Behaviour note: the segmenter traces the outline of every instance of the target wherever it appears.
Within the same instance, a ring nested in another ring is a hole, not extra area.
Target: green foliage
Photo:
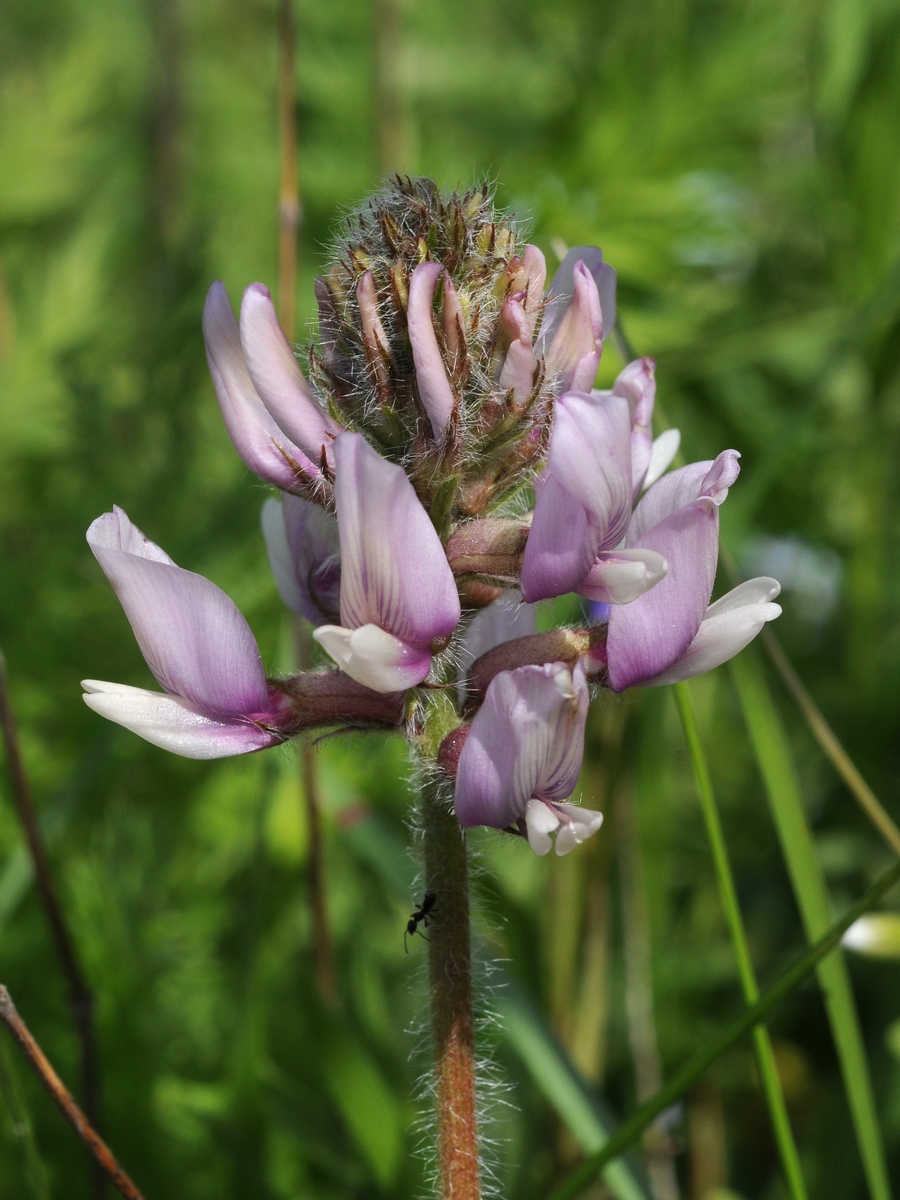
[[[177,760],[100,721],[78,699],[83,676],[143,685],[149,678],[124,617],[83,541],[89,521],[116,502],[181,564],[215,579],[244,610],[273,669],[289,662],[289,634],[257,531],[264,490],[240,465],[220,424],[203,354],[199,315],[208,281],[275,283],[277,169],[275,4],[11,0],[0,11],[0,623],[29,770],[61,893],[97,1000],[105,1135],[149,1199],[410,1197],[424,1190],[422,1107],[412,1103],[427,1063],[421,944],[401,935],[420,893],[409,846],[407,764],[399,739],[351,737],[319,746],[329,903],[343,1006],[332,1012],[315,991],[300,769],[288,750],[213,765]],[[867,780],[892,813],[900,811],[897,758],[900,693],[897,446],[900,426],[900,70],[900,12],[891,0],[635,0],[460,0],[408,8],[401,84],[412,121],[410,168],[456,186],[491,172],[552,262],[555,243],[597,242],[619,271],[622,324],[638,351],[657,357],[661,407],[693,460],[734,444],[744,472],[723,509],[724,536],[743,569],[782,575],[787,585],[778,635]],[[682,736],[662,693],[601,699],[591,718],[584,798],[608,815],[603,832],[565,861],[536,860],[520,842],[479,833],[483,957],[500,955],[577,1073],[622,1116],[636,1104],[633,952],[649,949],[659,1051],[665,1078],[720,1030],[741,997]],[[297,1],[302,227],[300,317],[313,314],[312,282],[340,213],[376,185],[372,5]],[[723,671],[693,687],[754,964],[765,980],[805,939],[735,696]],[[827,1200],[865,1195],[864,1175],[825,1008],[813,989],[793,995],[772,1019],[772,1047],[811,1195]],[[748,1055],[735,1049],[684,1102],[680,1175],[760,1200],[779,1195],[779,1161]],[[77,1082],[77,1051],[62,981],[3,778],[0,796],[0,977],[66,1081]],[[578,1123],[595,1110],[570,1089],[565,1111],[504,1038],[488,1028],[483,1042],[513,1094],[490,1100],[500,1192],[513,1200],[545,1194],[578,1159]],[[841,911],[890,858],[820,754],[786,697],[774,693],[797,772],[815,859]],[[8,1047],[0,1124],[0,1198],[89,1195],[83,1149]],[[900,980],[895,962],[848,961],[891,1177],[900,1181]],[[717,1113],[718,1160],[692,1132],[702,1112]],[[623,856],[634,844],[642,868],[636,891]],[[610,344],[600,373],[608,381],[622,364]],[[727,1179],[702,1175],[725,1156]]]

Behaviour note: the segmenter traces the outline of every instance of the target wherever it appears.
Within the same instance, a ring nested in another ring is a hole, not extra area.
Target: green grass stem
[[[759,1000],[759,990],[752,962],[723,831],[691,693],[688,683],[674,684],[673,692],[692,762],[722,903],[734,948],[742,991],[749,1006]],[[764,1025],[757,1025],[753,1031],[754,1049],[761,1082],[790,1195],[796,1200],[806,1200],[807,1195],[798,1154],[778,1074],[769,1032]]]
[[[811,975],[837,946],[846,929],[871,908],[900,880],[900,861],[879,878],[851,908],[750,1006],[746,1009],[679,1069],[668,1084],[629,1118],[599,1151],[589,1158],[552,1193],[550,1200],[572,1200],[592,1184],[608,1163],[622,1154],[662,1112],[678,1100],[706,1071],[719,1058],[752,1029],[766,1019],[772,1010],[792,991]]]

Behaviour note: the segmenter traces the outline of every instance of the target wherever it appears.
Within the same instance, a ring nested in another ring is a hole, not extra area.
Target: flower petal
[[[652,420],[656,391],[654,359],[645,357],[628,364],[618,376],[612,390],[615,395],[628,399],[631,415],[631,444],[633,495],[638,495],[644,482],[652,452]]]
[[[679,430],[673,428],[663,432],[653,441],[649,463],[642,484],[643,489],[649,489],[668,469],[678,452],[680,446],[681,436]]]
[[[218,718],[199,711],[181,697],[109,682],[86,680],[81,683],[86,692],[83,698],[88,706],[102,716],[125,727],[155,745],[182,756],[195,759],[212,759],[247,753],[277,744],[283,739],[249,720]]]
[[[455,404],[455,400],[434,330],[432,307],[434,289],[443,269],[439,263],[422,262],[414,270],[410,278],[408,310],[408,330],[413,357],[420,400],[431,423],[435,440],[441,440],[448,426]]]
[[[558,802],[555,807],[561,819],[555,841],[555,851],[558,856],[565,855],[599,830],[603,821],[603,814],[597,811],[584,808],[579,805]]]
[[[317,468],[280,428],[262,403],[248,374],[241,347],[239,330],[223,284],[215,281],[210,287],[204,307],[203,328],[208,364],[225,426],[242,461],[258,476],[282,489],[292,489],[302,475],[313,477],[318,474]]]
[[[526,807],[525,818],[527,839],[531,848],[537,855],[542,856],[546,855],[552,847],[551,833],[555,833],[560,824],[560,818],[554,806],[539,799],[530,799]]]
[[[597,285],[584,263],[580,261],[574,267],[574,289],[572,298],[554,332],[545,354],[545,359],[548,375],[561,379],[561,390],[588,391],[593,385],[596,376],[602,350],[603,324]]]
[[[430,650],[409,645],[374,624],[367,624],[353,630],[331,625],[322,625],[313,631],[313,637],[351,678],[379,693],[390,693],[403,691],[420,683],[425,679],[430,668],[431,657]]]
[[[656,586],[629,604],[615,606],[610,610],[607,643],[610,688],[617,692],[657,676],[679,660],[693,640],[705,615],[715,576],[718,547],[718,509],[711,499],[703,498],[680,508],[645,534],[638,548],[654,550],[668,560],[669,572]]]
[[[609,604],[626,604],[632,602],[658,583],[668,572],[668,564],[660,554],[648,549],[606,551],[600,555],[584,581],[576,590],[579,594],[596,603]]]
[[[228,716],[258,716],[269,710],[268,692],[259,650],[249,626],[230,598],[209,580],[176,566],[156,545],[148,541],[119,508],[94,520],[87,533],[87,541],[121,602],[148,666],[166,691],[185,698],[209,714]]]
[[[631,510],[630,412],[626,399],[608,394],[591,396],[569,393],[556,402],[544,485],[540,489],[522,564],[522,589],[525,599],[530,602],[573,591],[583,582],[601,551],[614,547],[622,540]]]
[[[268,289],[260,283],[254,283],[244,290],[240,319],[240,340],[249,375],[261,400],[280,428],[284,429],[318,469],[323,453],[330,464],[332,439],[342,429],[318,404],[301,372],[296,359],[280,327]]]
[[[564,594],[575,589],[586,576],[595,560],[594,538],[585,507],[558,481],[555,475],[544,476],[524,553],[521,571],[521,586],[523,598],[530,603]]]
[[[682,681],[711,670],[732,658],[756,637],[765,623],[778,617],[782,610],[778,604],[766,601],[739,603],[736,600],[714,612],[712,606],[701,624],[697,634],[686,651],[671,668],[645,681],[645,686],[654,686]],[[730,594],[717,603],[730,600]],[[780,589],[776,583],[776,596]],[[740,592],[744,585],[734,591]],[[766,584],[775,582],[767,579]]]
[[[340,561],[337,519],[321,507],[296,496],[286,495],[279,499],[270,498],[265,501],[261,515],[262,528],[269,562],[280,595],[285,605],[317,625],[336,621],[339,611]]]
[[[560,662],[526,667],[499,673],[489,684],[484,703],[476,714],[459,759],[455,797],[456,814],[463,828],[481,824],[503,829],[525,816],[528,801],[537,795],[547,800],[566,798],[575,787],[581,763],[588,699],[583,670],[578,665],[573,670]]]
[[[740,470],[738,451],[726,450],[719,454],[715,460],[694,463],[665,475],[650,488],[638,503],[628,527],[627,538],[629,546],[642,542],[644,533],[682,507],[706,496],[719,506],[726,498],[729,487],[735,482]]]
[[[403,469],[381,458],[359,434],[342,433],[335,442],[336,477],[335,496],[339,527],[342,565],[340,608],[342,625],[351,629],[370,624],[378,625],[403,642],[422,647],[451,634],[460,619],[460,605],[455,581],[439,538]]]
[[[541,308],[541,304],[544,286],[546,279],[546,261],[544,255],[537,246],[527,244],[524,249],[522,258],[523,264],[523,269],[526,279],[525,289],[526,293],[525,309],[529,324],[529,334],[533,337],[534,327]]]
[[[616,322],[616,274],[612,267],[603,262],[602,252],[597,247],[577,246],[567,252],[550,285],[538,346],[539,352],[543,352],[550,343],[574,294],[574,276],[577,263],[582,261],[595,281],[599,296],[603,327],[607,331],[612,331]]]

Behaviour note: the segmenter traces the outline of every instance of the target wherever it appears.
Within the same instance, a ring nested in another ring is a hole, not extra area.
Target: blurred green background
[[[223,277],[235,301],[250,280],[276,285],[277,51],[275,0],[6,0],[0,14],[0,628],[24,749],[59,886],[97,1003],[104,1133],[149,1200],[417,1197],[426,1186],[427,1107],[413,1101],[425,1064],[423,945],[401,936],[419,887],[409,851],[407,764],[400,739],[356,736],[324,743],[316,754],[325,806],[327,885],[342,1004],[330,1010],[313,985],[307,835],[293,750],[207,765],[176,759],[101,721],[79,699],[83,676],[146,685],[150,679],[125,619],[83,540],[89,522],[116,502],[181,564],[215,579],[246,613],[272,670],[291,664],[291,632],[266,564],[257,518],[266,490],[241,466],[221,425],[204,359],[199,317],[208,282]],[[312,285],[339,217],[394,167],[430,175],[450,187],[488,175],[553,263],[561,244],[598,243],[619,272],[622,323],[639,352],[656,356],[661,406],[691,460],[739,448],[744,472],[723,511],[723,538],[745,571],[775,574],[786,584],[778,637],[887,809],[900,816],[900,549],[896,522],[900,417],[900,7],[896,0],[407,0],[296,0],[299,156],[303,215],[298,302],[302,330],[313,316]],[[683,740],[667,689],[603,700],[592,712],[583,797],[608,815],[602,834],[568,858],[540,860],[501,835],[477,836],[483,960],[498,955],[577,1069],[619,1115],[632,1109],[653,1039],[634,1014],[652,993],[663,1073],[669,1073],[740,1007],[740,993]],[[722,669],[694,687],[758,971],[766,981],[802,943],[802,930],[729,673]],[[786,1193],[746,1043],[722,1060],[669,1122],[682,1197],[778,1198]],[[780,1009],[772,1025],[777,1058],[811,1196],[847,1200],[867,1195],[821,996],[810,985]],[[64,1077],[75,1085],[78,1055],[62,980],[3,775],[0,809],[0,977]],[[547,1078],[511,1036],[485,1029],[497,1093],[487,1098],[498,1194],[518,1200],[542,1195],[577,1158],[577,1139],[549,1102]],[[0,1197],[89,1196],[83,1149],[3,1038]],[[834,907],[839,911],[889,859],[773,675]],[[853,960],[851,968],[888,1155],[900,1184],[900,962]],[[622,361],[608,348],[601,378],[612,379]]]

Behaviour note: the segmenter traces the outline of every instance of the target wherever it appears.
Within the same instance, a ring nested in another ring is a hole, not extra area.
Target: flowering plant
[[[253,634],[232,602],[212,583],[177,566],[118,509],[97,519],[88,532],[89,545],[115,588],[162,693],[87,680],[85,700],[102,715],[179,754],[205,759],[260,750],[315,728],[404,728],[418,766],[425,884],[435,897],[430,952],[441,1195],[472,1196],[479,1189],[464,829],[481,824],[527,837],[533,851],[566,854],[601,827],[602,814],[570,802],[579,776],[590,692],[677,682],[711,669],[735,655],[779,612],[775,579],[752,579],[711,604],[718,554],[719,508],[739,474],[737,451],[669,471],[679,445],[673,430],[653,440],[654,363],[644,358],[625,366],[610,391],[593,390],[605,336],[615,325],[615,274],[595,247],[569,250],[547,288],[544,255],[520,239],[483,188],[446,196],[426,180],[398,179],[356,213],[328,271],[318,281],[319,337],[302,372],[263,286],[248,286],[236,321],[222,283],[211,286],[202,318],[209,364],[225,425],[245,465],[282,494],[265,502],[262,526],[273,572],[284,603],[314,625],[314,637],[336,665],[267,680]],[[585,619],[572,628],[535,632],[533,604],[572,592],[588,600]]]

